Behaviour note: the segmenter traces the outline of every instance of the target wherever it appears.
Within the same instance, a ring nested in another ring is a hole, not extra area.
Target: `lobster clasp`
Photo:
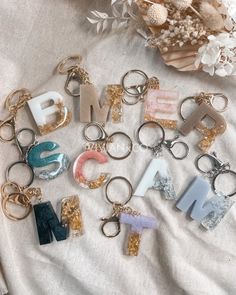
[[[118,216],[114,215],[110,216],[112,217],[104,218],[102,218],[101,221],[103,221],[102,226],[101,224],[101,228],[103,235],[109,238],[111,238],[115,237],[119,235],[121,229],[120,228],[120,221]],[[106,232],[105,228],[107,224],[109,224],[110,223],[115,223],[116,229],[116,231],[115,232],[110,234]]]
[[[185,142],[179,141],[178,142],[179,136],[180,135],[176,135],[173,139],[169,140],[164,140],[163,144],[175,159],[180,160],[181,160],[187,157],[189,152],[189,148],[187,144]],[[173,151],[173,148],[179,146],[181,146],[183,151],[184,152],[180,154],[182,155],[179,155]]]
[[[195,164],[197,169],[201,172],[205,174],[209,177],[213,177],[221,172],[226,171],[224,170],[230,169],[230,165],[229,162],[224,162],[220,160],[217,156],[215,152],[214,152],[210,154],[207,153],[199,155],[196,159]],[[200,161],[204,158],[210,159],[211,165],[210,169],[206,170],[200,167]]]

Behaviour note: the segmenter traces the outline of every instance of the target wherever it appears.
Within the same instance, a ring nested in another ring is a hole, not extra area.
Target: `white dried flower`
[[[159,26],[165,23],[167,19],[168,13],[168,12],[165,6],[158,4],[154,4],[150,6],[147,12],[147,16],[150,23],[155,26]]]
[[[184,10],[191,6],[192,2],[192,0],[170,0],[170,1],[176,8],[180,10]]]
[[[236,1],[234,0],[221,0],[222,3],[226,8],[229,16],[236,22]]]
[[[196,67],[202,66],[202,69],[212,75],[216,74],[222,77],[232,75],[236,75],[236,33],[231,34],[229,33],[222,33],[217,36],[208,36],[209,43],[204,45],[199,49],[197,58],[195,64]]]
[[[200,5],[200,13],[203,18],[205,25],[212,30],[217,31],[219,31],[224,28],[224,21],[221,15],[212,5],[207,2],[202,2]]]

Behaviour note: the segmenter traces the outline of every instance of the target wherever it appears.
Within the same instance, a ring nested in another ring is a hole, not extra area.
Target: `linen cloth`
[[[111,206],[105,202],[104,188],[92,191],[81,188],[73,181],[71,169],[53,181],[46,182],[35,180],[34,186],[42,187],[44,200],[50,200],[55,209],[63,197],[78,194],[80,198],[85,227],[85,235],[81,237],[39,246],[33,213],[24,221],[12,222],[0,214],[1,233],[0,238],[1,263],[10,295],[54,295],[75,294],[88,295],[92,294],[133,295],[232,295],[236,294],[236,282],[235,278],[236,266],[236,237],[235,233],[236,217],[236,206],[233,206],[218,227],[213,232],[204,232],[197,223],[175,208],[175,202],[163,200],[158,192],[150,190],[146,193],[145,198],[133,198],[129,204],[146,215],[155,216],[161,223],[157,231],[147,230],[143,233],[139,257],[128,257],[123,254],[129,227],[123,226],[120,235],[113,239],[106,239],[100,232],[100,218],[110,215]],[[21,87],[25,87],[31,90],[34,96],[52,90],[57,91],[63,95],[66,103],[73,111],[73,122],[68,126],[37,139],[41,141],[48,139],[60,143],[60,151],[68,154],[72,161],[83,151],[84,143],[82,136],[83,125],[78,118],[78,100],[66,95],[63,88],[66,76],[58,75],[53,71],[60,60],[69,55],[79,53],[84,57],[84,65],[101,95],[105,85],[119,83],[121,77],[126,71],[136,68],[143,70],[150,76],[158,76],[162,89],[176,90],[180,91],[180,99],[203,91],[222,92],[230,98],[230,106],[225,114],[228,126],[224,135],[217,139],[213,148],[221,158],[230,161],[232,168],[236,170],[235,155],[236,138],[235,133],[236,115],[235,78],[213,78],[203,73],[181,73],[164,65],[156,50],[145,48],[141,37],[125,32],[97,36],[85,19],[89,9],[101,9],[111,1],[53,0],[1,0],[0,5],[1,25],[0,46],[1,108],[0,119],[7,115],[3,109],[5,96],[12,90]],[[135,188],[152,157],[151,153],[144,151],[137,151],[124,161],[111,160],[100,168],[96,164],[95,175],[99,170],[112,172],[112,176],[121,175],[127,177]],[[173,160],[168,152],[164,154],[169,164],[178,197],[197,173],[193,160],[198,153],[195,147],[200,135],[193,132],[184,140],[190,145],[191,151],[190,156],[182,161]],[[110,122],[105,125],[108,133],[117,130],[126,131],[134,140],[134,131],[140,125],[142,103],[130,107],[125,105],[123,123],[115,125]],[[4,172],[9,164],[19,159],[18,151],[14,145],[1,143],[0,161],[1,165],[0,182],[5,180]],[[35,127],[28,109],[18,113],[17,128]],[[91,163],[85,168],[89,176],[94,176]],[[174,134],[168,131],[168,137]]]

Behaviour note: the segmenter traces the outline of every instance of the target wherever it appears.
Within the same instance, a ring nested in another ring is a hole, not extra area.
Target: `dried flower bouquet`
[[[91,16],[88,17],[89,22],[95,25],[98,33],[110,30],[119,29],[130,26],[134,24],[137,26],[137,32],[143,36],[146,40],[144,45],[155,48],[158,48],[166,64],[171,65],[181,71],[188,71],[203,70],[211,75],[215,74],[222,77],[236,74],[236,0],[111,0],[110,15],[108,13],[96,11],[91,11]]]

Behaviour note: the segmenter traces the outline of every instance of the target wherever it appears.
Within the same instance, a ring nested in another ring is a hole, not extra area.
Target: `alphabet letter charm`
[[[213,107],[204,102],[202,102],[193,113],[189,116],[181,127],[179,131],[184,135],[186,135],[190,133],[193,129],[197,129],[203,135],[203,139],[200,141],[198,145],[201,150],[205,152],[210,148],[214,141],[217,136],[224,133],[226,129],[226,123],[224,119],[220,114],[215,111]],[[208,116],[215,122],[215,123],[213,128],[209,128],[205,126],[204,125],[201,121]]]
[[[107,161],[107,156],[104,154],[100,152],[94,151],[86,151],[81,154],[78,157],[75,161],[73,167],[73,175],[75,180],[79,183],[81,187],[85,188],[94,189],[98,188],[105,184],[109,179],[111,174],[107,173],[101,173],[99,177],[97,179],[93,180],[87,180],[83,172],[83,166],[86,161],[92,159],[96,160],[99,164],[106,163]]]
[[[60,127],[63,127],[69,124],[72,116],[70,111],[65,106],[63,101],[63,97],[58,93],[53,91],[50,91],[39,96],[35,97],[28,101],[28,105],[30,109],[38,128],[41,135],[44,135],[57,129]],[[55,118],[53,121],[49,122],[47,117],[54,114]],[[44,108],[43,105],[49,103],[53,102],[53,104],[48,106]]]
[[[162,158],[158,158],[156,159],[152,159],[141,180],[139,184],[134,193],[134,196],[138,196],[143,197],[148,189],[153,189],[161,191],[165,199],[170,200],[174,200],[176,199],[176,195],[173,184],[171,178],[171,177],[168,171],[167,162]]]
[[[53,154],[49,156],[43,158],[42,159],[41,154],[46,151],[52,151],[60,147],[59,146],[56,142],[47,141],[47,142],[38,143],[31,147],[28,152],[27,155],[27,163],[33,168],[34,172],[35,175],[41,179],[48,180],[53,179],[60,175],[61,174],[69,168],[70,163],[69,159],[67,155],[61,153]],[[41,170],[43,169],[36,169],[47,166],[51,165],[54,164],[57,166],[55,168],[47,169]]]
[[[53,238],[52,237],[52,233],[53,233],[57,241],[61,241],[67,239],[68,233],[68,229],[60,223],[56,214],[52,207],[51,202],[44,202],[33,206],[34,210],[37,228],[40,245],[48,244],[52,242]]]
[[[174,91],[169,91],[149,88],[147,92],[145,99],[144,116],[144,120],[147,121],[155,121],[160,123],[164,128],[175,129],[177,128],[177,122],[176,118],[177,110],[177,105],[178,93]],[[168,118],[166,118],[167,116],[168,114]]]
[[[223,218],[228,211],[234,203],[229,197],[225,197],[222,193],[216,194],[211,198],[207,201],[207,196],[211,188],[209,182],[198,176],[194,180],[178,202],[177,201],[176,207],[181,210],[187,213],[191,207],[190,217],[200,222],[202,226],[209,230],[211,230],[215,228]]]
[[[78,196],[72,196],[62,200],[61,207],[61,220],[63,225],[68,227],[71,232],[72,230],[72,235],[75,236],[79,236],[83,235],[84,231],[83,221],[82,218],[80,206],[80,201]]]
[[[146,229],[156,229],[158,225],[156,218],[138,215],[133,215],[125,213],[121,213],[120,216],[120,222],[124,224],[127,224],[131,226],[131,228],[128,239],[128,245],[127,250],[128,250],[127,254],[131,256],[136,256],[138,255],[141,239],[141,235],[143,230]]]

